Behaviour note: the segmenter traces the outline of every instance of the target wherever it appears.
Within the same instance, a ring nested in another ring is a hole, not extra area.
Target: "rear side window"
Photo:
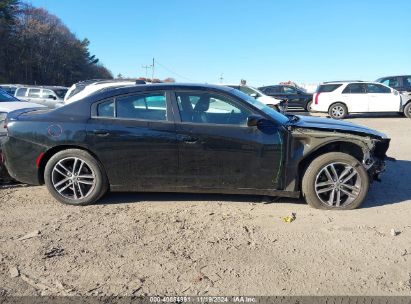
[[[19,88],[18,90],[17,88],[16,96],[19,97],[25,97],[27,90],[27,88]]]
[[[97,109],[97,116],[102,117],[114,117],[115,109],[114,104],[114,100],[112,99],[98,104]]]
[[[370,93],[391,93],[391,90],[389,88],[382,85],[376,84],[367,84],[367,92]]]
[[[123,96],[116,99],[116,117],[121,118],[148,120],[163,121],[167,120],[166,102],[166,98],[164,93],[154,93],[156,94],[138,95],[133,95]]]
[[[321,93],[325,92],[325,93],[329,92],[333,92],[334,91],[338,88],[342,86],[342,84],[327,84],[325,85],[320,85],[317,90],[317,93]]]
[[[355,83],[351,84],[348,84],[346,88],[344,89],[342,93],[345,94],[349,93],[354,94],[359,94],[366,93],[364,84],[360,83]]]

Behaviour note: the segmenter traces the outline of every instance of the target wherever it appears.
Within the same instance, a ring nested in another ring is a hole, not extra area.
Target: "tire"
[[[302,189],[303,197],[310,206],[317,209],[338,210],[349,210],[357,208],[362,204],[366,197],[369,187],[369,177],[367,172],[360,162],[356,159],[348,154],[337,152],[332,152],[320,156],[313,160],[305,172],[302,181]],[[325,174],[327,169],[333,181]],[[347,182],[341,182],[353,175]],[[347,172],[343,171],[349,168],[352,168]],[[337,173],[338,179],[335,179],[335,173]],[[352,196],[347,195],[346,192],[351,193]],[[337,203],[339,197],[340,204]],[[332,170],[332,165],[335,170]]]
[[[407,118],[411,118],[411,101],[409,102],[408,102],[404,108],[404,114]]]
[[[311,112],[311,108],[313,101],[312,100],[308,102],[306,106],[306,110],[307,112]]]
[[[45,183],[52,196],[62,203],[72,205],[86,205],[94,203],[106,193],[109,187],[106,174],[101,163],[87,152],[79,149],[68,149],[59,152],[52,156],[46,165],[44,176]]]
[[[335,103],[331,105],[328,112],[330,117],[336,119],[344,119],[348,114],[348,110],[345,104],[341,103]]]

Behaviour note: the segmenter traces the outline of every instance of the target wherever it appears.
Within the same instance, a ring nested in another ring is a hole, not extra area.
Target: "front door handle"
[[[98,136],[107,136],[111,133],[107,130],[102,130],[103,129],[99,130],[93,130],[93,133]]]

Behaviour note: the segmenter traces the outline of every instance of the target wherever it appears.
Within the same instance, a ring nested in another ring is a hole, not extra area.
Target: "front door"
[[[399,94],[395,94],[391,92],[391,89],[385,86],[378,84],[367,84],[367,93],[369,101],[369,112],[399,112],[401,104],[401,98]]]
[[[105,166],[111,186],[114,190],[162,190],[167,191],[168,187],[172,187],[176,185],[178,166],[178,144],[176,140],[174,120],[171,109],[168,103],[165,92],[152,92],[148,93],[135,93],[106,100],[93,105],[92,116],[88,124],[87,130],[89,147],[97,156]]]
[[[176,123],[177,138],[179,142],[179,187],[193,187],[217,189],[277,189],[280,181],[283,146],[283,134],[280,128],[272,128],[263,132],[254,127],[247,127],[247,117],[254,114],[252,109],[229,96],[218,93],[213,93],[198,91],[191,92],[176,92],[175,99],[177,106],[175,112],[180,115],[181,122]]]

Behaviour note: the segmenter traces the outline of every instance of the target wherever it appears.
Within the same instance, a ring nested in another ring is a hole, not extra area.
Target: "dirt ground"
[[[280,199],[268,204],[261,203],[261,197],[251,196],[168,194],[110,194],[98,205],[83,207],[65,206],[56,202],[43,187],[3,187],[0,192],[0,295],[411,295],[411,120],[395,116],[380,118],[355,117],[349,120],[386,132],[393,140],[388,155],[399,160],[389,164],[382,183],[373,183],[366,202],[361,209],[343,212],[314,210],[300,200]],[[296,213],[296,220],[288,224],[280,218]]]

